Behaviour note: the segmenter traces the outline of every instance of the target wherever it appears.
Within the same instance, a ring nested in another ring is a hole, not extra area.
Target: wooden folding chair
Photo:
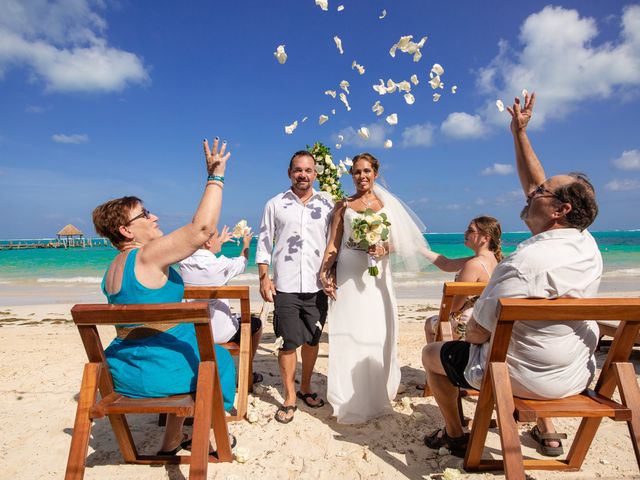
[[[504,470],[506,477],[511,480],[525,480],[525,469],[577,471],[581,466],[603,417],[627,422],[637,462],[640,467],[640,391],[633,366],[628,359],[640,326],[640,298],[551,299],[499,299],[497,328],[492,336],[491,348],[476,410],[469,444],[464,461],[464,468],[469,471],[492,470]],[[619,325],[594,390],[587,389],[583,393],[556,400],[529,400],[513,396],[506,358],[514,321],[564,321],[609,320],[620,320]],[[581,423],[565,460],[546,460],[523,459],[516,422],[535,422],[537,418],[551,418],[555,417],[582,417]],[[503,460],[484,460],[482,456],[494,403],[497,413]],[[611,399],[616,386],[620,392],[621,404]]]
[[[167,464],[190,463],[190,479],[205,479],[209,462],[231,462],[232,458],[222,395],[207,306],[199,303],[166,303],[168,304],[124,305],[89,304],[74,306],[71,311],[73,319],[79,330],[89,361],[84,368],[72,438],[65,477],[67,480],[83,478],[92,424],[94,420],[105,416],[109,418],[125,462],[141,464]],[[195,397],[191,394],[157,398],[130,398],[116,393],[97,327],[99,325],[140,324],[193,323],[196,331],[200,360]],[[191,456],[171,456],[141,455],[137,451],[125,414],[154,414],[162,412],[194,417]],[[209,429],[213,427],[217,448],[217,458],[209,455]],[[101,399],[97,396],[98,389]]]
[[[248,392],[253,391],[253,379],[251,337],[251,320],[249,286],[198,287],[194,286],[187,286],[184,292],[184,299],[208,300],[213,299],[239,299],[241,320],[240,329],[240,345],[230,342],[222,344],[232,355],[238,356],[238,383],[236,415],[227,416],[227,421],[237,421],[246,418],[248,402]]]
[[[435,337],[436,341],[453,341],[453,334],[449,320],[454,296],[469,296],[480,295],[486,286],[486,282],[445,282],[443,286],[443,291]],[[466,425],[462,412],[461,398],[467,396],[472,396],[477,395],[477,390],[472,390],[460,389],[458,401],[461,418]],[[424,398],[433,395],[426,383],[423,394]]]

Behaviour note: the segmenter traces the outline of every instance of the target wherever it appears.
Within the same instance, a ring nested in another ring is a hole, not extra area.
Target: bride
[[[390,251],[396,264],[401,262],[406,270],[419,270],[427,245],[422,234],[424,226],[404,204],[386,190],[376,184],[380,162],[367,152],[353,158],[351,173],[356,190],[355,194],[338,202],[334,210],[329,242],[324,255],[320,276],[324,291],[332,300],[329,307],[329,363],[327,396],[339,423],[362,423],[392,411],[390,401],[395,398],[400,381],[400,369],[397,359],[397,335],[398,329],[396,300],[392,285]],[[386,214],[390,223],[389,240],[370,247],[368,251],[361,250],[351,238],[352,222],[367,209]],[[368,256],[376,257],[379,274],[372,277],[368,271]]]

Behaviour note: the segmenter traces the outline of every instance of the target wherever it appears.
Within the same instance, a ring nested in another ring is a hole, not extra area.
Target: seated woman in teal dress
[[[182,279],[171,265],[190,256],[213,234],[218,220],[221,206],[225,167],[230,153],[225,154],[226,141],[219,146],[217,137],[211,151],[205,139],[204,145],[208,177],[204,192],[192,222],[166,235],[159,229],[157,216],[149,212],[138,197],[128,196],[111,200],[97,207],[93,213],[93,222],[98,234],[108,238],[120,252],[111,263],[104,277],[102,288],[110,304],[150,304],[182,301],[184,290]],[[195,392],[199,360],[199,352],[193,324],[142,325],[136,324],[117,328],[117,336],[104,352],[112,374],[116,391],[126,396],[138,398],[167,396]],[[226,410],[232,409],[235,393],[235,368],[229,352],[221,347],[215,346],[222,392]],[[169,415],[159,454],[175,454],[185,444],[182,432],[184,418]]]

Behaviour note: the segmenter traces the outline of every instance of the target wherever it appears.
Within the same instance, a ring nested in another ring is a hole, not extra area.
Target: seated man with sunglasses
[[[497,323],[496,308],[498,299],[506,297],[526,298],[596,297],[602,272],[602,259],[595,240],[586,229],[595,220],[598,210],[593,186],[583,174],[559,175],[547,178],[527,136],[526,128],[531,117],[535,96],[526,95],[523,109],[518,98],[509,110],[512,117],[511,128],[514,138],[516,162],[519,176],[526,198],[526,204],[520,215],[534,236],[519,244],[516,250],[496,267],[486,288],[477,302],[466,331],[466,341],[440,342],[427,345],[423,350],[423,359],[429,384],[445,420],[445,427],[425,437],[425,445],[435,449],[445,446],[457,455],[464,456],[469,436],[464,433],[457,410],[458,387],[479,389],[483,375],[492,335]],[[514,394],[523,398],[542,399],[561,398],[579,393],[586,388],[594,377],[596,368],[594,354],[598,338],[597,322],[520,322],[514,323],[507,359]],[[562,454],[561,435],[554,433],[552,421],[542,418],[530,433],[538,441],[540,452],[548,457]]]

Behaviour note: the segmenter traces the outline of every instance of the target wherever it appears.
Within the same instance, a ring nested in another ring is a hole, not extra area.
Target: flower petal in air
[[[336,114],[336,110],[334,109],[332,109],[331,112],[332,115],[335,115]]]
[[[522,96],[524,97],[528,96],[528,92],[527,89],[523,89],[522,92]]]
[[[410,80],[414,85],[418,85],[419,83],[419,82],[418,78],[416,74],[413,74],[410,78]]]
[[[405,101],[408,105],[412,105],[415,101],[415,97],[410,93],[406,93],[404,96]]]
[[[396,85],[399,91],[404,91],[405,93],[409,93],[411,90],[411,84],[407,81],[406,80],[398,83]]]
[[[340,5],[337,7],[337,11],[339,11],[339,12],[344,10],[345,6],[344,8],[344,5]]]
[[[274,53],[274,55],[277,59],[280,64],[284,64],[285,63],[287,59],[287,55],[285,51],[285,45],[279,45]]]
[[[336,91],[334,90],[327,90],[323,93],[326,95],[328,95],[332,97],[332,98],[336,98]]]
[[[498,99],[495,103],[499,111],[502,112],[504,111],[504,105],[502,101]]]
[[[336,143],[338,144],[335,144],[335,148],[339,150],[340,148],[341,150],[342,146],[340,143]]]
[[[325,115],[320,115],[319,118],[319,125],[321,125],[327,121],[329,117]]]
[[[386,139],[383,146],[387,149],[392,148],[393,144],[392,140],[388,139]]]
[[[387,82],[386,87],[386,92],[389,93],[395,93],[395,92],[397,88],[397,84],[391,79],[390,78]]]
[[[352,69],[356,69],[360,75],[363,75],[365,72],[365,68],[361,65],[356,62],[356,60],[353,60],[352,65]]]
[[[342,81],[341,81],[339,85],[341,89],[343,89],[347,94],[351,93],[349,91],[349,87],[350,85],[348,81],[344,80]]]
[[[360,137],[365,140],[369,139],[370,135],[370,133],[367,127],[361,127],[357,132]]]
[[[286,134],[291,135],[296,128],[297,128],[298,124],[297,120],[291,124],[284,127],[285,131]]]
[[[422,54],[420,50],[418,50],[414,53],[413,57],[413,61],[415,62],[419,62],[422,57]]]
[[[451,93],[454,94],[457,92],[457,87],[458,89],[457,85],[455,85],[451,87]]]
[[[347,109],[347,111],[350,111],[351,109],[349,103],[345,94],[341,92],[339,95],[340,101],[344,104]]]
[[[434,93],[433,96],[433,100],[434,102],[438,102],[441,96],[440,94],[436,93]]]
[[[352,166],[353,164],[353,162],[351,158],[350,157],[346,157],[344,161],[344,164],[348,166]]]
[[[341,40],[338,36],[334,36],[333,38],[336,45],[341,55],[342,54],[344,53]]]
[[[432,66],[431,71],[433,74],[438,76],[443,75],[444,71],[443,67],[440,64],[436,63]]]
[[[386,122],[390,125],[396,125],[398,121],[398,117],[396,113],[395,113],[388,115],[386,118]]]
[[[378,18],[380,19],[384,19],[385,18],[387,13],[386,9],[382,9],[384,10],[382,11],[380,16]]]
[[[434,77],[430,79],[429,84],[430,84],[432,89],[437,89],[440,85],[441,84],[441,80],[439,76],[437,75],[434,76]]]
[[[303,123],[307,121],[308,117],[306,116],[302,118],[301,123]]]
[[[372,108],[372,111],[378,116],[380,116],[384,111],[384,107],[381,105],[379,100],[377,101],[376,101]]]
[[[340,135],[337,136],[339,142],[342,143],[344,140],[344,136],[340,134]]]
[[[323,11],[327,11],[328,9],[328,0],[315,0],[315,4],[320,7]]]

